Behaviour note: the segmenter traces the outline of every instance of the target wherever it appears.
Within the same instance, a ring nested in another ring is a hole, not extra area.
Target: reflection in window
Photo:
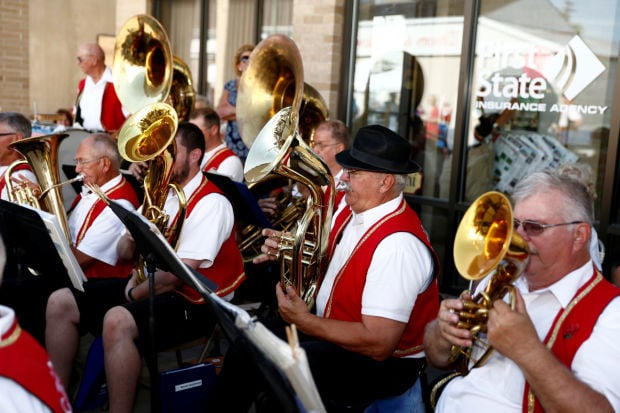
[[[612,53],[612,33],[614,11],[609,2],[594,1],[591,8],[572,2],[569,9],[563,1],[541,2],[534,16],[528,8],[529,2],[517,1],[504,4],[489,0],[481,2],[481,13],[478,23],[473,93],[476,97],[471,107],[466,187],[466,200],[471,200],[492,188],[509,194],[523,177],[535,171],[553,169],[563,164],[574,162],[586,163],[591,167],[596,178],[601,176],[606,154],[611,100],[610,85],[613,79],[615,57]],[[595,26],[600,24],[611,29],[605,36]],[[595,185],[600,189],[602,183],[599,177]]]

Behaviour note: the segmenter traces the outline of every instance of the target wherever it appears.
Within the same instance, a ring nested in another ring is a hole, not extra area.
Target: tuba
[[[9,148],[17,150],[26,159],[17,161],[10,165],[5,174],[8,193],[11,201],[46,211],[56,216],[67,240],[72,241],[69,229],[67,216],[64,206],[62,194],[59,187],[83,179],[81,174],[70,180],[61,182],[59,177],[58,164],[58,153],[61,141],[70,135],[66,134],[53,134],[43,136],[31,137],[19,140],[10,144]],[[18,188],[11,183],[10,176],[14,168],[27,161],[32,169],[41,189],[41,194],[37,196],[28,189],[23,187]]]
[[[252,184],[276,175],[304,185],[309,189],[309,195],[305,202],[305,210],[292,234],[284,233],[281,238],[279,255],[281,275],[281,282],[285,285],[292,285],[309,307],[313,306],[323,268],[323,259],[326,253],[335,194],[334,181],[326,165],[310,148],[300,133],[299,128],[300,109],[302,104],[303,74],[300,54],[294,42],[285,36],[273,36],[260,43],[254,50],[250,60],[251,66],[264,61],[270,65],[278,61],[291,71],[283,70],[273,87],[272,109],[282,105],[288,105],[277,111],[268,121],[251,143],[251,147],[245,164],[244,173],[247,181]],[[251,101],[261,101],[266,99],[265,89],[258,84],[256,96],[246,97]],[[249,67],[242,77],[242,83],[247,87],[252,78],[254,71],[248,73]],[[260,72],[272,77],[269,69]],[[246,139],[253,136],[246,133],[248,129],[244,129]],[[243,94],[247,96],[248,91],[244,90]]]
[[[168,37],[160,23],[149,15],[138,15],[131,18],[123,25],[116,40],[113,70],[116,91],[123,105],[134,113],[125,122],[119,131],[117,141],[120,155],[129,162],[148,162],[148,168],[143,184],[145,193],[141,213],[160,230],[174,248],[177,242],[186,213],[187,201],[182,188],[169,183],[176,152],[176,146],[174,140],[179,118],[176,109],[164,102],[169,96],[173,81],[173,58]],[[165,202],[170,188],[177,193],[179,205],[179,217],[174,228],[168,228],[169,217],[164,211]],[[139,257],[135,267],[138,272],[137,282],[142,282],[147,278],[144,269],[144,257]]]
[[[323,98],[315,88],[302,81],[303,70],[299,53],[294,43],[285,36],[275,35],[266,39],[255,48],[251,56],[249,66],[244,72],[239,82],[239,91],[237,103],[237,121],[245,144],[250,148],[260,131],[270,119],[283,108],[290,106],[297,107],[294,111],[297,116],[300,136],[305,143],[311,143],[315,128],[328,117],[327,107]],[[278,208],[271,222],[272,228],[284,231],[290,230],[302,216],[307,208],[304,198],[294,196],[290,190],[279,195],[277,200]],[[251,262],[254,257],[259,254],[263,239],[260,227],[251,224],[242,229],[241,240],[238,245],[245,262]],[[248,184],[252,192],[260,192],[263,186],[269,187],[268,181],[281,180],[285,177],[275,173]],[[288,187],[292,188],[292,183],[289,179]],[[299,96],[300,88],[304,93]]]
[[[485,339],[486,327],[489,311],[496,300],[503,299],[508,293],[511,306],[514,310],[515,302],[515,293],[513,283],[523,270],[527,262],[528,256],[527,244],[519,234],[514,231],[512,207],[506,196],[498,192],[491,191],[484,194],[475,200],[466,212],[456,233],[454,245],[454,259],[456,267],[461,276],[471,282],[479,281],[495,270],[485,289],[470,299],[464,300],[464,308],[459,314],[458,327],[469,329],[472,334],[473,345],[467,348],[452,346],[450,362],[460,362],[460,371],[465,372],[484,364],[494,349]]]
[[[192,84],[192,78],[190,69],[184,61],[177,56],[173,56],[173,78],[170,91],[166,101],[168,103],[176,110],[179,120],[184,121],[189,121],[191,114],[194,109],[196,97],[195,96],[195,91]]]

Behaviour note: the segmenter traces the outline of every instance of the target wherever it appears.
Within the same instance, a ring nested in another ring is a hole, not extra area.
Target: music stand
[[[65,235],[61,229],[56,216],[40,210],[6,201],[0,199],[0,231],[4,241],[7,254],[7,264],[5,268],[5,273],[21,276],[49,274],[54,277],[66,277],[70,280],[74,288],[83,291],[83,283],[86,279],[81,268],[71,250]]]
[[[187,284],[197,290],[205,299],[206,303],[212,311],[228,338],[232,342],[239,338],[246,344],[280,400],[287,406],[286,411],[292,411],[297,406],[292,388],[286,379],[282,371],[265,357],[256,346],[244,337],[239,337],[244,334],[237,328],[232,320],[230,311],[220,306],[218,298],[214,298],[217,285],[206,277],[184,264],[178,257],[167,241],[161,234],[157,227],[143,216],[131,210],[127,209],[113,200],[106,200],[107,204],[125,225],[135,241],[136,247],[145,260],[164,270],[172,273]],[[151,383],[151,409],[157,410],[158,403],[157,362],[154,345],[150,355]],[[153,277],[149,277],[149,282],[152,282]],[[150,293],[154,292],[151,284]],[[154,299],[151,294],[149,300]]]

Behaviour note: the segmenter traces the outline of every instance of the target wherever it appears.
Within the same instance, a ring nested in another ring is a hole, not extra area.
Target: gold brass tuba
[[[303,70],[299,53],[294,43],[286,36],[276,35],[263,40],[253,51],[249,64],[240,79],[237,106],[237,119],[243,140],[249,148],[260,131],[270,119],[283,108],[293,106],[302,140],[306,143],[310,143],[316,127],[328,117],[327,107],[323,98],[315,88],[303,81]],[[306,201],[302,198],[293,196],[290,190],[279,195],[277,200],[278,208],[271,222],[272,227],[277,230],[288,231],[296,224],[306,210]],[[263,239],[260,227],[251,224],[242,229],[242,239],[238,246],[246,263],[259,254]],[[263,184],[271,180],[282,179],[282,175],[272,174],[250,183],[248,186],[252,192],[260,191]],[[289,189],[293,186],[289,179]],[[300,98],[300,90],[304,91]]]
[[[180,121],[189,121],[191,114],[194,109],[196,99],[192,81],[191,71],[185,62],[177,56],[173,56],[173,78],[170,91],[166,100],[176,111]]]
[[[324,162],[312,151],[299,132],[299,114],[302,102],[303,80],[303,71],[300,54],[294,42],[285,36],[273,36],[266,39],[254,49],[250,61],[252,66],[265,59],[265,64],[272,64],[276,61],[284,61],[283,67],[291,68],[291,72],[285,70],[275,83],[271,107],[288,104],[273,115],[251,143],[251,147],[245,165],[244,172],[247,182],[253,183],[266,179],[273,174],[278,175],[304,185],[308,188],[310,194],[306,201],[306,210],[291,235],[284,234],[280,240],[281,282],[286,285],[293,285],[301,297],[309,307],[313,307],[318,284],[323,268],[323,260],[327,247],[335,194],[333,178]],[[255,87],[250,87],[251,92],[257,88],[257,97],[248,100],[262,101],[268,98],[260,83]],[[243,82],[248,87],[253,71]],[[265,69],[265,74],[271,70]],[[247,69],[242,78],[247,75]]]
[[[456,267],[462,277],[472,282],[480,280],[495,270],[485,289],[470,300],[464,300],[464,308],[459,314],[460,320],[457,327],[469,329],[472,334],[473,346],[468,348],[452,346],[451,362],[460,360],[462,373],[483,365],[491,354],[492,348],[484,338],[489,311],[494,301],[504,298],[506,294],[510,294],[510,304],[514,310],[515,300],[513,282],[522,272],[527,262],[528,256],[527,244],[514,229],[512,208],[506,196],[498,192],[491,191],[484,194],[475,200],[466,212],[457,231],[454,244],[454,259]]]
[[[58,164],[58,153],[60,144],[69,134],[53,134],[43,136],[31,137],[19,140],[10,144],[9,148],[17,150],[26,160],[32,169],[42,192],[38,197],[25,188],[14,188],[7,176],[7,190],[12,201],[44,210],[56,216],[67,239],[72,242],[62,195],[61,186],[84,178],[81,174],[70,180],[61,182],[59,177]],[[19,164],[26,161],[20,160],[9,166],[8,172]]]
[[[185,216],[187,202],[183,190],[176,185],[169,183],[176,152],[175,135],[178,124],[178,116],[175,108],[164,102],[168,97],[172,86],[173,76],[173,57],[168,36],[158,21],[147,15],[138,15],[129,19],[123,26],[117,36],[113,69],[116,91],[123,105],[133,113],[125,122],[118,133],[118,147],[120,155],[129,162],[148,162],[147,174],[144,178],[144,200],[141,213],[158,228],[175,248]],[[179,216],[175,228],[167,228],[169,217],[163,210],[170,187],[176,192],[179,200]],[[136,267],[138,274],[138,282],[143,282],[146,278],[144,271],[144,257],[139,257]]]

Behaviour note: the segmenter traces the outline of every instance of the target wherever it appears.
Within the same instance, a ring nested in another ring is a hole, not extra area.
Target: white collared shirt
[[[362,298],[362,314],[383,317],[407,323],[418,294],[426,288],[432,278],[433,264],[431,254],[425,244],[412,234],[404,232],[398,232],[388,236],[379,243],[369,266]],[[397,209],[403,199],[402,194],[394,199],[360,214],[354,214],[343,232],[342,237],[335,249],[317,296],[317,315],[322,316],[337,274],[347,260],[365,232],[383,217]]]
[[[77,249],[89,256],[110,265],[116,265],[118,259],[117,244],[125,228],[123,223],[110,208],[104,208],[102,212],[94,219],[91,225],[86,231],[84,236],[77,246]],[[89,191],[84,186],[82,192],[82,197],[70,214],[68,220],[69,229],[71,236],[71,242],[75,245],[78,234],[92,207],[99,199],[97,195]],[[119,184],[123,176],[119,174],[101,186],[101,190],[104,192]],[[125,199],[117,199],[116,201],[129,210],[135,210],[134,205],[129,201]]]
[[[521,412],[525,380],[518,366],[509,359],[494,351],[484,366],[471,370],[467,376],[454,379],[447,386],[440,397],[436,412],[458,412],[472,410],[490,412]],[[616,411],[620,411],[620,333],[620,298],[616,297],[607,307],[600,316],[589,339],[584,342],[575,355],[572,365],[572,371],[578,379],[605,395]],[[558,311],[568,305],[578,289],[592,277],[593,271],[592,261],[588,261],[584,266],[570,273],[560,280],[547,288],[529,292],[526,280],[522,277],[515,281],[514,285],[521,292],[529,315],[541,340],[546,336]],[[484,288],[485,281],[478,289]]]
[[[80,97],[79,105],[81,110],[81,116],[83,120],[83,128],[89,130],[96,130],[103,131],[104,129],[101,123],[101,116],[103,96],[107,82],[113,82],[113,77],[111,69],[107,65],[101,77],[96,84],[91,76],[86,76],[84,88]]]
[[[220,174],[228,177],[234,181],[243,183],[244,177],[243,165],[239,157],[235,155],[236,156],[231,156],[223,160],[217,168],[213,168],[207,171]],[[205,152],[200,167],[202,170],[215,153],[227,146],[224,142],[213,149]]]

